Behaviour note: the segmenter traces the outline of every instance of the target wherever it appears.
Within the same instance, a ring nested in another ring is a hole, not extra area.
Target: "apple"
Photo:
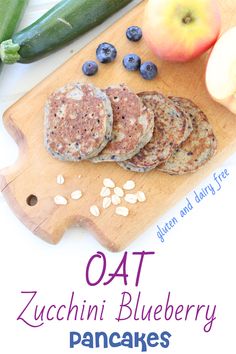
[[[207,65],[206,74],[206,85],[209,92],[213,99],[226,107],[236,115],[236,27],[233,27],[222,35],[215,45],[212,51]]]
[[[219,35],[221,26],[221,18],[217,0],[149,0],[145,8],[143,28],[144,37],[151,50],[160,58],[164,60],[183,62],[193,59],[209,49],[216,41]]]

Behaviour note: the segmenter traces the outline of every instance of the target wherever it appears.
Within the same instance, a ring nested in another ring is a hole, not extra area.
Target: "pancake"
[[[91,158],[99,154],[110,140],[112,132],[113,115],[110,101],[105,92],[89,84],[72,83],[63,87],[51,94],[47,101],[45,108],[45,147],[52,156],[61,160],[72,161],[78,161]]]
[[[181,108],[176,106],[170,99],[157,92],[144,92],[138,94],[147,108],[151,110],[154,114],[154,129],[153,136],[149,143],[145,145],[143,149],[136,155],[132,159],[119,163],[120,166],[128,170],[136,172],[144,172],[152,170],[160,164],[168,159],[180,144],[189,136],[192,131],[192,126],[191,121],[186,113]]]
[[[178,148],[176,150],[170,158],[169,160],[157,167],[159,170],[174,175],[180,175],[197,171],[201,167],[210,160],[211,157],[215,154],[217,147],[217,142],[211,126],[206,116],[191,100],[184,98],[175,97],[171,97],[172,101],[179,106],[181,106],[184,110],[190,114],[192,120],[193,130],[188,139]]]
[[[120,85],[118,86],[113,86],[106,89],[105,91],[111,102],[113,113],[113,124],[112,139],[98,156],[92,159],[93,162],[114,161],[123,161],[131,158],[139,152],[141,148],[149,142],[152,137],[154,125],[154,114],[143,104],[141,99],[124,85]]]

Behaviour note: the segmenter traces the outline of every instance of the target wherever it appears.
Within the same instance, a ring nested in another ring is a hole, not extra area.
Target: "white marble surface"
[[[219,167],[217,173],[227,168],[230,174],[219,192],[214,196],[209,196],[198,205],[194,205],[194,209],[169,232],[164,243],[160,242],[156,235],[156,224],[162,226],[185,206],[185,198],[152,226],[127,249],[129,253],[143,249],[156,252],[155,257],[145,264],[140,284],[140,289],[147,304],[153,303],[166,292],[171,290],[179,302],[211,303],[217,305],[217,318],[213,332],[204,335],[199,322],[182,323],[150,322],[141,323],[130,320],[119,324],[108,316],[103,323],[94,322],[51,324],[37,330],[28,327],[16,320],[23,302],[20,292],[24,290],[38,290],[41,298],[42,302],[59,301],[72,290],[77,290],[82,298],[100,299],[104,298],[108,299],[108,313],[112,313],[118,297],[124,287],[119,280],[107,287],[89,288],[84,281],[85,267],[90,256],[99,250],[105,253],[110,268],[117,266],[122,254],[113,254],[103,249],[87,231],[75,228],[68,231],[62,241],[56,246],[49,245],[34,236],[18,221],[1,196],[0,201],[0,265],[1,277],[0,308],[2,328],[0,344],[1,352],[7,354],[11,353],[28,354],[55,353],[60,354],[69,353],[68,334],[70,330],[104,330],[110,332],[114,330],[122,331],[127,330],[150,331],[169,330],[172,334],[171,346],[164,352],[177,354],[217,353],[233,354],[235,350],[234,337],[235,297],[235,271],[236,267],[235,244],[236,154]],[[5,109],[71,56],[71,51],[77,51],[96,35],[127,10],[123,10],[98,28],[85,35],[58,52],[38,62],[28,65],[17,65],[5,67],[0,77],[0,116]],[[17,156],[17,146],[5,131],[0,120],[0,168],[12,164]],[[57,1],[38,0],[31,0],[21,26],[25,26]],[[129,265],[129,281],[133,281],[135,261],[130,260]],[[213,181],[211,175],[195,190],[199,190]],[[102,349],[87,350],[83,348],[80,352],[103,353]],[[140,349],[123,350],[124,353],[139,353]],[[137,291],[132,284],[128,286],[129,291]],[[157,348],[149,348],[149,352],[156,352]],[[193,200],[194,196],[193,192],[187,197]],[[115,354],[118,350],[106,350]]]

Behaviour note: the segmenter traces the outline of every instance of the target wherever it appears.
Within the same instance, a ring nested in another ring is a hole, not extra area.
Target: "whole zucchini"
[[[35,22],[21,31],[13,35],[12,39],[2,43],[0,52],[1,58],[4,63],[12,64],[16,62],[26,63],[34,61],[44,56],[48,53],[63,46],[66,43],[74,39],[101,23],[111,15],[132,1],[133,0],[62,0]]]
[[[28,2],[28,0],[0,0],[0,43],[5,40],[10,39],[13,34],[22,16],[24,10]],[[0,62],[0,71],[1,69],[1,60]]]

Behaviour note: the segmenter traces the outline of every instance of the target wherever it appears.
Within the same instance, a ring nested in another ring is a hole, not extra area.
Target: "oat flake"
[[[63,185],[65,181],[64,176],[60,174],[59,176],[58,174],[56,181],[57,179],[57,184],[62,185]]]
[[[115,194],[116,195],[112,195],[112,199],[111,197],[112,203],[114,205],[119,205],[121,202],[121,200],[119,196]]]
[[[100,214],[99,208],[95,205],[92,205],[90,208],[90,212],[93,216],[98,217]]]
[[[139,202],[142,202],[146,201],[146,197],[144,192],[140,191],[138,191],[136,195],[137,195],[137,198]]]
[[[135,204],[137,202],[138,198],[136,194],[126,194],[124,199],[125,199],[126,202],[131,204]]]
[[[122,198],[124,196],[124,192],[122,188],[118,187],[115,187],[114,190],[114,192],[117,196]]]
[[[135,188],[135,182],[131,180],[128,180],[123,186],[124,189],[127,190],[131,190]]]
[[[115,184],[113,180],[109,178],[105,178],[103,181],[103,185],[108,188],[115,188]]]
[[[79,200],[82,196],[82,192],[79,190],[77,190],[71,193],[71,198],[74,200]]]
[[[54,201],[56,205],[67,205],[68,203],[67,199],[64,197],[60,195],[58,195],[54,197]]]
[[[125,207],[117,207],[116,210],[116,214],[122,216],[126,216],[124,217],[128,216],[129,212],[129,209]]]
[[[111,193],[109,188],[107,187],[103,187],[100,193],[100,196],[103,197],[108,197],[110,194]]]
[[[103,208],[106,209],[110,206],[112,201],[110,197],[105,197],[103,200]]]

